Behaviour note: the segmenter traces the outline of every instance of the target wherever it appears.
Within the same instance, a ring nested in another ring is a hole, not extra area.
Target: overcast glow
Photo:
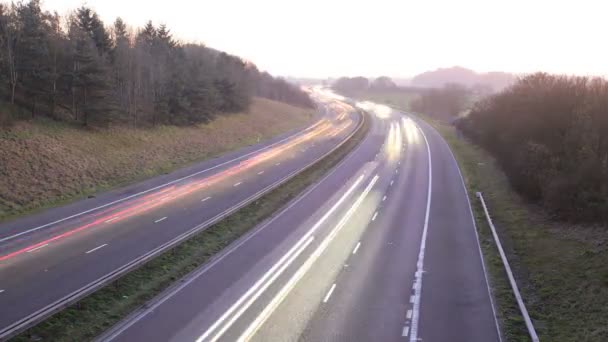
[[[375,75],[408,76],[434,68],[461,65],[482,71],[499,70],[518,72],[545,71],[586,74],[608,74],[608,45],[606,41],[608,7],[604,1],[551,1],[547,0],[521,1],[460,0],[456,1],[389,0],[358,1],[314,0],[300,1],[278,0],[157,1],[151,0],[88,0],[87,4],[96,9],[108,24],[119,14],[131,25],[142,26],[148,18],[157,23],[166,23],[178,37],[184,40],[198,41],[252,60],[261,68],[276,74],[319,77],[347,75]],[[64,13],[81,5],[83,0],[45,0],[44,7]]]

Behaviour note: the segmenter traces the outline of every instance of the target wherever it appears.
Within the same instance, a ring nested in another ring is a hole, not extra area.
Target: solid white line
[[[273,298],[272,300],[258,316],[255,321],[251,323],[245,332],[239,337],[238,341],[248,341],[263,324],[283,300],[296,285],[301,278],[305,275],[345,225],[352,215],[358,208],[371,190],[371,189],[378,179],[378,175],[375,175],[363,192],[342,218],[331,232],[322,242],[313,253],[306,261]]]
[[[264,172],[265,171],[262,171],[258,172],[258,175],[262,175]]]
[[[154,223],[158,223],[163,221],[168,218],[166,217],[164,217],[159,219],[155,221],[154,222]]]
[[[336,284],[334,283],[326,295],[323,300],[323,303],[327,303],[333,292],[335,290]]]
[[[210,199],[211,199],[211,197],[208,197],[204,198],[200,201],[203,202],[204,202]]]
[[[403,330],[402,331],[402,337],[407,337],[409,333],[409,328],[410,330],[409,326],[404,326]]]
[[[244,302],[273,274],[289,257],[293,253],[304,243],[313,236],[312,235],[346,199],[357,187],[362,181],[365,175],[361,175],[357,180],[342,196],[321,218],[307,233],[303,235],[297,243],[274,265],[242,296],[216,321],[205,332],[205,333],[198,337],[196,341],[200,342],[205,340],[213,334],[214,336],[211,341],[217,340],[223,333],[238,317],[240,310],[223,326],[221,330],[214,334],[215,330],[234,312],[238,309],[240,305]]]
[[[372,221],[374,221],[376,218],[378,214],[378,212],[376,211],[373,216],[371,220]]]
[[[32,249],[28,250],[27,253],[33,252],[37,250],[41,249],[49,245],[48,243],[43,245],[42,245]]]
[[[409,320],[412,318],[412,311],[411,309],[407,311],[406,315],[406,319]]]
[[[385,201],[387,197],[386,195],[384,196],[383,197],[382,201]]]
[[[432,190],[432,161],[430,147],[424,131],[416,124],[417,129],[421,132],[425,142],[427,150],[428,164],[428,181],[427,198],[425,218],[419,252],[415,277],[414,295],[412,320],[410,342],[418,342],[418,327],[420,316],[420,306],[422,286],[422,279],[424,267],[424,262],[426,242],[431,202]]]
[[[85,253],[85,254],[89,254],[95,252],[95,251],[100,249],[108,245],[109,244],[104,244],[102,245],[101,245],[90,250]]]
[[[235,187],[240,185],[241,183],[242,185],[242,182],[238,182],[233,185]]]
[[[116,216],[118,217],[115,217],[105,221],[105,223],[110,223],[118,219],[120,217]]]
[[[358,242],[353,251],[352,254],[356,254],[361,244],[361,242]]]
[[[18,237],[47,227],[73,218],[78,217],[96,210],[104,208],[130,199],[167,186],[212,170],[233,162],[255,154],[273,147],[291,139],[292,139],[315,126],[316,124],[310,126],[306,129],[293,134],[283,139],[254,151],[245,154],[227,161],[221,163],[208,168],[174,180],[140,192],[131,195],[105,204],[100,206],[83,211],[46,224],[6,237],[0,239],[0,242],[11,240]]]

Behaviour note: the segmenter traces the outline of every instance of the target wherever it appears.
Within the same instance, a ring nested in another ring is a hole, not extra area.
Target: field
[[[114,187],[170,171],[277,135],[310,123],[314,111],[255,97],[248,112],[220,116],[209,124],[187,127],[161,126],[147,129],[123,127],[116,127],[91,131],[64,123],[43,119],[17,122],[9,128],[0,129],[0,221],[47,207],[54,206]]]

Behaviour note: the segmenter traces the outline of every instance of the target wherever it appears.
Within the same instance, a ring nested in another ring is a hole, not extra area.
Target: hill
[[[472,70],[462,67],[456,66],[449,68],[442,68],[432,71],[428,71],[415,76],[411,81],[411,86],[420,87],[432,87],[437,88],[442,87],[446,84],[451,83],[458,83],[470,87],[490,87],[492,91],[500,91],[515,81],[515,75],[503,72],[498,72],[478,73]]]

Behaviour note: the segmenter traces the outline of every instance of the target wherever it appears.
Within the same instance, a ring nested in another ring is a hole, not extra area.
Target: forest
[[[56,120],[73,122],[83,126],[106,126],[110,124],[124,124],[139,127],[163,124],[174,125],[186,125],[210,121],[214,116],[246,110],[253,95],[305,107],[314,106],[308,95],[292,84],[261,71],[252,63],[201,44],[181,43],[164,24],[156,26],[150,21],[142,28],[134,29],[118,17],[112,25],[106,25],[94,10],[86,6],[80,7],[66,17],[42,10],[40,0],[31,0],[27,2],[0,4],[0,126],[8,125],[14,120],[44,116]]]
[[[467,136],[493,154],[505,171],[515,189],[530,200],[541,204],[557,217],[566,220],[604,223],[608,221],[608,83],[606,79],[556,75],[538,73],[521,78],[513,85],[501,92],[476,103],[469,116],[458,121],[457,125]]]

